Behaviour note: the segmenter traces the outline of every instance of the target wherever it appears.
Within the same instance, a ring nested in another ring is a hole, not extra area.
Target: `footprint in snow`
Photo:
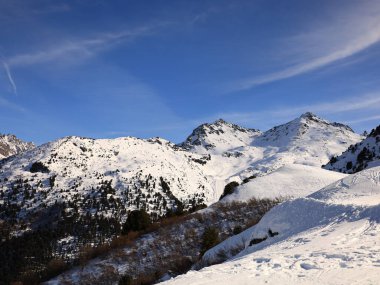
[[[301,262],[300,267],[306,270],[316,269],[320,269],[316,266],[311,264],[306,263],[302,263]]]
[[[272,260],[269,258],[255,258],[252,260],[258,263],[264,263],[269,262]]]
[[[353,267],[349,267],[347,263],[343,262],[340,262],[339,264],[341,268],[351,268]]]
[[[302,243],[302,244],[310,242],[310,240],[306,238],[298,238],[293,241],[296,243]]]

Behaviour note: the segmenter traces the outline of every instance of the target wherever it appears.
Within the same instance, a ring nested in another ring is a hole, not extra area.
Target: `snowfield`
[[[346,177],[308,196],[283,203],[269,211],[258,224],[237,235],[233,236],[205,253],[204,262],[212,263],[221,254],[231,256],[227,262],[205,268],[199,271],[191,271],[186,274],[163,283],[164,284],[270,284],[379,284],[380,256],[380,167],[375,167]],[[239,247],[243,249],[236,255],[231,254]]]
[[[226,196],[222,201],[228,202],[235,201],[246,201],[252,198],[256,198],[260,199],[267,198],[296,198],[306,196],[320,189],[325,186],[346,176],[346,174],[324,170],[318,167],[309,166],[303,165],[292,164],[283,166],[271,173],[267,175],[255,178],[244,184],[236,188],[233,194]]]

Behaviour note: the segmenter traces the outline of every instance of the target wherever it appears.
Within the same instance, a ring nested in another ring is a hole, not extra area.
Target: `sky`
[[[98,138],[129,136],[145,138],[159,136],[175,142],[182,142],[198,124],[222,119],[244,126],[264,130],[293,119],[308,111],[328,120],[346,123],[358,132],[369,131],[380,123],[380,1],[323,0],[317,1],[291,0],[248,0],[156,1],[100,0],[0,0],[0,133],[12,133],[23,139],[39,144],[69,135]]]

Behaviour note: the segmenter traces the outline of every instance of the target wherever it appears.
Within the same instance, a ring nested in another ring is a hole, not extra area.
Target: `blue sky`
[[[275,0],[229,1],[220,0],[206,1],[127,1],[85,0],[60,1],[44,0],[0,0],[0,64],[0,133],[13,133],[24,139],[40,143],[69,135],[75,135],[99,138],[125,136],[149,137],[160,136],[176,142],[182,141],[198,124],[221,118],[245,126],[263,130],[292,119],[309,110],[329,120],[347,123],[359,132],[373,128],[380,123],[380,2],[363,0],[279,1]]]

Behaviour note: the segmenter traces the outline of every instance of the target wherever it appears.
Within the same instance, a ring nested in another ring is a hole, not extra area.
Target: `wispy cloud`
[[[46,5],[37,7],[33,9],[31,9],[31,13],[40,14],[46,14],[63,12],[67,12],[71,10],[71,7],[66,3],[57,3],[59,4]]]
[[[9,101],[4,98],[0,97],[0,106],[22,113],[25,113],[27,110],[24,108],[16,104]]]
[[[355,124],[365,122],[380,120],[380,115],[377,115],[373,116],[365,117],[358,119],[346,121],[346,123],[351,124]]]
[[[306,111],[319,112],[325,114],[333,114],[349,112],[361,110],[380,110],[380,92],[378,93],[375,92],[373,93],[345,98],[336,101],[332,101],[294,107],[276,110],[277,111],[272,111],[272,115],[284,115],[282,116],[296,115]]]
[[[331,102],[321,102],[313,104],[298,106],[277,106],[276,108],[266,109],[254,112],[219,112],[205,117],[190,119],[185,119],[177,118],[169,122],[146,129],[144,129],[147,133],[154,134],[158,132],[166,132],[175,131],[184,134],[199,125],[204,123],[208,123],[220,118],[227,120],[227,121],[249,127],[259,128],[263,130],[270,128],[277,124],[281,124],[286,122],[299,116],[303,113],[310,111],[322,117],[326,116],[340,118],[351,118],[353,114],[357,113],[362,114],[375,113],[375,115],[363,117],[359,119],[353,120],[338,119],[344,123],[358,126],[363,122],[375,121],[380,119],[380,115],[376,115],[376,111],[380,109],[380,93],[372,93],[360,97],[360,104],[357,96],[355,96]],[[134,135],[135,132],[113,131],[100,135],[103,136],[119,136]],[[185,139],[182,136],[180,140]]]
[[[14,94],[17,94],[17,87],[12,75],[9,67],[7,63],[6,62],[2,60],[1,62],[3,66],[7,79],[11,87]]]
[[[342,14],[335,16],[333,21],[323,24],[322,27],[315,28],[309,33],[286,39],[281,48],[283,49],[285,45],[287,49],[294,50],[294,54],[297,58],[292,60],[288,58],[284,58],[284,62],[298,61],[298,63],[287,67],[281,70],[261,76],[254,76],[233,82],[228,88],[230,92],[250,89],[256,86],[272,82],[297,76],[324,67],[352,56],[372,46],[380,41],[380,6],[378,2],[370,1],[365,1],[368,5],[359,9],[351,9],[352,11],[345,10]],[[282,51],[277,52],[282,53]]]
[[[153,31],[154,27],[158,27],[157,26],[144,26],[119,32],[104,33],[94,37],[74,40],[67,40],[47,49],[16,55],[8,58],[7,61],[10,66],[23,66],[37,64],[47,62],[58,59],[63,61],[74,56],[78,59],[78,57],[90,57],[106,49],[116,45],[122,42],[131,41],[137,38],[148,34]]]
[[[302,114],[302,113],[310,111],[319,115],[350,115],[355,112],[367,113],[380,111],[380,92],[363,95],[360,95],[329,102],[321,102],[313,104],[294,106],[279,106],[269,109],[265,109],[254,112],[225,112],[214,114],[208,117],[191,121],[199,123],[212,121],[218,118],[222,118],[235,123],[254,126],[259,124],[265,127],[271,127],[274,122],[277,123],[294,118]],[[374,120],[380,117],[379,115],[367,116],[367,117],[356,120],[346,120],[345,123],[356,123]]]

